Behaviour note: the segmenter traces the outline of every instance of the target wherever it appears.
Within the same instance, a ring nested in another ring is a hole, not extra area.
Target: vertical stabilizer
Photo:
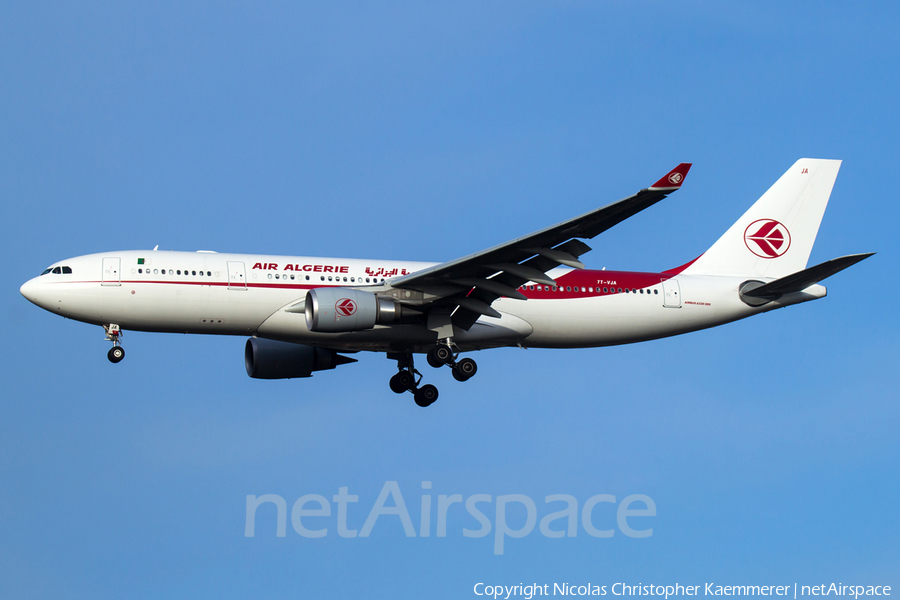
[[[803,158],[799,160],[705,253],[685,269],[682,273],[768,277],[778,278],[803,270],[806,266],[841,163],[839,160],[814,159]]]

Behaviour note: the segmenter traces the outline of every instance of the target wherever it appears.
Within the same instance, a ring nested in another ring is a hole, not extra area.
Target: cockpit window
[[[56,267],[49,267],[42,272],[41,276],[51,273],[54,274],[72,274],[73,272],[70,266],[58,266]]]

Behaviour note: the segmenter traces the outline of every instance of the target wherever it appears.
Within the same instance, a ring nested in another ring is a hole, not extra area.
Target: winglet
[[[655,190],[676,190],[680,188],[693,163],[681,163],[648,189]]]

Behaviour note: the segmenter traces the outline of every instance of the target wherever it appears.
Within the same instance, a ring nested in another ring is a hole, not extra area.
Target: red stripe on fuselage
[[[670,278],[666,274],[659,273],[577,270],[556,278],[557,284],[555,292],[551,286],[542,285],[524,286],[518,289],[529,299],[563,299],[591,297],[623,293],[627,290],[639,290],[648,288],[658,285],[663,281]]]

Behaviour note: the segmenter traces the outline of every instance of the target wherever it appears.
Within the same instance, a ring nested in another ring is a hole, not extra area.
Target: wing
[[[680,187],[692,164],[683,162],[651,186],[629,197],[547,228],[477,253],[441,264],[392,280],[391,287],[422,292],[429,300],[430,308],[441,307],[452,313],[452,324],[467,331],[481,315],[500,317],[499,313],[489,305],[499,297],[526,299],[516,288],[529,281],[553,286],[556,282],[545,273],[561,265],[582,269],[584,265],[577,259],[592,248],[577,238],[592,238],[661,200]]]

